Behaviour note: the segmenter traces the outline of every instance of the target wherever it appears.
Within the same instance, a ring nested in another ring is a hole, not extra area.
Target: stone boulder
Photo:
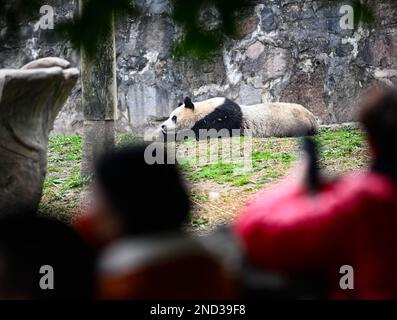
[[[48,136],[56,117],[70,94],[79,76],[79,71],[74,68],[69,68],[70,64],[64,60],[56,58],[45,58],[32,62],[18,70],[14,69],[0,69],[0,216],[8,213],[12,214],[18,212],[32,212],[36,210],[40,201],[47,167]]]

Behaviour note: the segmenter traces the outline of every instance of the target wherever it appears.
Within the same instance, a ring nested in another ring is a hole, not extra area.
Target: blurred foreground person
[[[372,167],[366,172],[347,175],[334,182],[320,183],[315,193],[307,184],[284,185],[262,194],[246,208],[235,224],[234,229],[244,247],[249,260],[260,267],[294,277],[307,273],[322,273],[327,277],[329,298],[336,299],[397,299],[397,150],[394,145],[397,138],[397,92],[392,90],[381,90],[370,96],[361,113],[361,121],[366,131],[372,156]],[[340,281],[346,271],[340,273],[341,267],[347,265],[353,268],[353,282]],[[344,287],[342,283],[349,283],[349,288]]]
[[[50,219],[26,215],[21,215],[17,217],[8,216],[0,219],[0,300],[37,300],[70,299],[77,300],[94,299],[94,265],[91,253],[75,231],[58,221]]]
[[[96,166],[96,180],[94,193],[95,203],[91,215],[82,218],[84,223],[74,223],[92,244],[105,248],[99,259],[99,299],[226,299],[234,296],[230,279],[225,269],[200,243],[181,231],[188,219],[190,208],[190,202],[177,169],[175,165],[165,164],[148,165],[144,158],[146,145],[137,145],[121,150],[115,151],[103,157]],[[166,157],[165,149],[159,147],[157,152],[162,152]]]

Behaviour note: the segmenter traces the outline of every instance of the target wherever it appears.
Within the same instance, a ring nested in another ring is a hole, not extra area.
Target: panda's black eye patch
[[[177,119],[176,115],[175,117],[174,115],[172,118],[172,121],[176,123]]]

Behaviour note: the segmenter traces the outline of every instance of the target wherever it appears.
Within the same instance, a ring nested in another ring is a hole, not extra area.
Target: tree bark
[[[94,164],[98,157],[105,152],[113,149],[115,143],[114,130],[117,108],[116,58],[115,51],[114,17],[112,15],[111,30],[110,34],[97,49],[93,57],[88,55],[82,47],[82,100],[84,113],[83,144],[83,155],[81,167],[81,175],[84,177],[92,176]],[[83,5],[88,0],[80,0],[80,7],[83,11]]]

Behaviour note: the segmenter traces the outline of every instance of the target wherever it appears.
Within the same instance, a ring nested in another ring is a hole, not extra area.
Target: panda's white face
[[[167,120],[160,125],[160,130],[164,133],[176,133],[181,130],[187,129],[191,129],[194,125],[196,121],[196,115],[194,109],[194,104],[182,104],[173,111]]]
[[[225,105],[226,99],[222,97],[213,98],[193,104],[190,98],[186,97],[183,104],[181,104],[174,110],[166,121],[161,124],[159,130],[166,134],[167,133],[177,133],[182,130],[191,129],[194,127],[197,122],[212,113],[216,108]]]

